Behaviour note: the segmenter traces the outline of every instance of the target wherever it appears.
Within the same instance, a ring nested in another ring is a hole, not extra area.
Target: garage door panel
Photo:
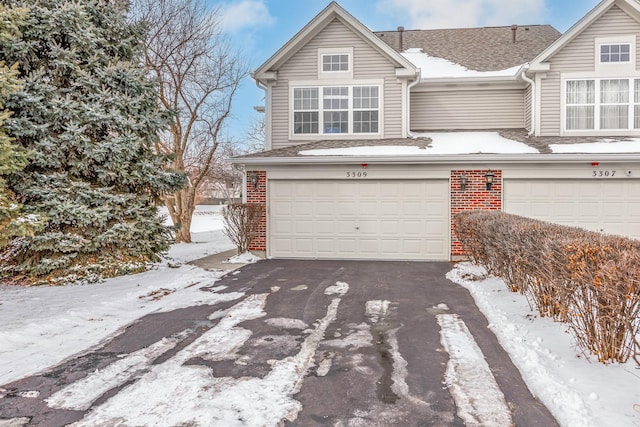
[[[619,179],[601,180],[550,180],[504,180],[504,210],[510,213],[582,228],[589,230],[640,238],[640,181]]]
[[[321,181],[306,181],[302,183],[282,180],[269,181],[269,203],[271,207],[269,219],[269,255],[275,257],[312,257],[366,259],[449,259],[449,231],[448,180],[397,181],[393,180]],[[426,239],[434,239],[433,243],[427,245]],[[304,238],[298,245],[296,238]],[[296,244],[284,243],[295,240]]]

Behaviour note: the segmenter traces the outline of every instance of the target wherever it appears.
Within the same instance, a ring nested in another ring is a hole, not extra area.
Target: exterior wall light
[[[460,178],[460,189],[461,191],[465,191],[467,187],[468,181],[468,177],[465,175],[461,175]]]
[[[494,173],[490,170],[488,170],[488,171],[485,175],[486,188],[487,190],[491,190],[494,182]]]
[[[253,190],[258,188],[259,176],[257,172],[253,171],[249,171],[248,173],[247,171],[247,179],[249,183],[253,186]]]

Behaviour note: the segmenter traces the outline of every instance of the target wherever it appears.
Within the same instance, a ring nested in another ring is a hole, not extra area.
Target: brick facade
[[[489,170],[452,170],[451,175],[450,193],[451,201],[451,256],[464,255],[462,247],[456,236],[453,221],[454,216],[460,212],[472,210],[502,210],[502,171],[498,170],[490,170],[494,174],[493,183],[491,190],[487,190],[486,185],[486,175]],[[460,178],[465,175],[467,178],[466,188],[462,191]]]
[[[249,248],[250,251],[266,251],[267,228],[266,203],[267,194],[266,185],[266,171],[247,171],[246,203],[254,203],[263,205],[265,208],[260,222],[258,235],[253,240]],[[256,189],[250,181],[249,176],[254,173],[258,175],[258,180]]]

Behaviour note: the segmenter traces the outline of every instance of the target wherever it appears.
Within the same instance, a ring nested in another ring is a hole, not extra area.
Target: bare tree
[[[265,119],[263,113],[259,116],[254,118],[250,124],[246,136],[246,140],[248,144],[247,149],[251,152],[257,152],[265,150],[266,146],[266,134]]]
[[[162,135],[157,143],[157,151],[172,155],[174,170],[186,173],[189,179],[186,187],[164,199],[172,220],[179,228],[176,234],[176,242],[191,242],[190,228],[198,188],[209,174],[214,164],[216,150],[221,142],[225,123],[230,116],[232,101],[242,79],[248,75],[248,68],[221,34],[220,13],[218,9],[208,9],[201,0],[134,0],[134,15],[148,26],[148,32],[146,42],[145,63],[160,82],[159,98],[163,107],[174,115],[169,130]]]

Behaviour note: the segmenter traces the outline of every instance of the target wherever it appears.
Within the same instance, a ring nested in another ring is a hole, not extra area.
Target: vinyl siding
[[[383,103],[384,109],[382,118],[384,133],[383,137],[392,138],[402,136],[402,86],[395,77],[395,66],[387,59],[339,20],[335,19],[277,70],[278,78],[272,93],[272,148],[274,149],[306,142],[306,141],[289,141],[289,87],[291,81],[310,80],[314,81],[318,79],[317,61],[318,48],[350,47],[354,49],[353,67],[354,85],[360,79],[384,79]]]
[[[599,19],[588,27],[564,48],[550,59],[551,69],[547,74],[547,78],[542,80],[541,91],[541,127],[540,132],[542,136],[556,136],[561,134],[561,73],[567,72],[595,72],[595,38],[634,35],[638,38],[636,44],[636,68],[638,64],[638,51],[640,47],[640,24],[615,5]]]
[[[411,94],[411,130],[466,129],[524,128],[524,89],[496,89],[494,90],[448,91],[436,92],[416,92]]]

